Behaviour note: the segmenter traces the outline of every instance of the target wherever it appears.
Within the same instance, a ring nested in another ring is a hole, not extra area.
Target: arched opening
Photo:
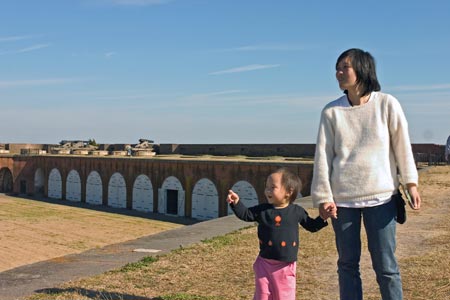
[[[9,193],[13,191],[13,179],[11,171],[10,172],[9,168],[3,167],[5,168],[0,169],[0,192],[3,193]]]
[[[61,175],[58,169],[54,168],[55,169],[52,169],[49,175],[48,184],[48,197],[54,199],[62,199],[62,184]]]
[[[102,181],[100,176],[98,172],[96,171],[91,171],[87,178],[86,189],[86,203],[92,204],[95,205],[102,205],[103,203],[103,196]]]
[[[240,199],[245,206],[250,207],[257,205],[259,204],[258,197],[256,191],[252,185],[249,182],[245,181],[239,181],[232,186],[232,190],[239,195]],[[233,213],[230,207],[228,205],[228,214],[232,214]]]
[[[40,168],[39,168],[35,171],[34,180],[34,192],[35,196],[44,196],[45,180],[45,178],[43,170]]]
[[[124,178],[120,173],[116,172],[111,177],[109,181],[108,188],[108,206],[116,208],[126,208],[126,183]]]
[[[141,174],[136,179],[133,185],[132,202],[132,209],[139,211],[148,212],[153,212],[153,189],[152,184],[148,176]]]
[[[216,188],[213,182],[208,179],[204,178],[199,180],[194,187],[192,197],[192,217],[201,220],[207,220],[217,218],[219,215],[218,210],[219,204],[218,193]]]
[[[185,216],[185,193],[179,180],[175,176],[170,176],[164,181],[162,187],[158,191],[158,212],[161,213],[170,215]]]
[[[76,170],[71,170],[68,175],[67,177],[66,186],[66,199],[71,201],[80,202],[81,200],[81,180],[79,174]]]

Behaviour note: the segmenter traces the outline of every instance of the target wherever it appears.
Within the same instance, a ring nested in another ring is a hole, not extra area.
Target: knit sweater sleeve
[[[330,178],[332,170],[332,161],[335,154],[334,151],[334,129],[327,114],[327,106],[322,111],[317,138],[314,161],[313,178],[312,180],[311,191],[312,200],[315,207],[318,207],[320,203],[333,202],[333,196],[330,182]]]
[[[408,125],[407,121],[401,106],[397,99],[390,95],[389,95],[387,107],[388,108],[389,124],[389,130],[391,139],[391,143],[399,171],[402,184],[411,183],[418,184],[418,175],[415,163],[409,136]]]
[[[230,204],[230,206],[237,217],[242,220],[248,222],[257,221],[260,211],[261,205],[258,205],[248,208],[241,202],[243,201],[240,201],[236,204]]]

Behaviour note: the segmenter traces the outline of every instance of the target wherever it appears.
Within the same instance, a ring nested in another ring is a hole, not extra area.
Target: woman
[[[349,49],[340,55],[336,64],[336,76],[340,89],[344,91],[343,96],[325,106],[322,112],[316,146],[314,173],[311,190],[313,201],[323,219],[331,217],[335,234],[338,256],[338,273],[341,300],[362,300],[362,286],[359,267],[361,248],[360,232],[362,219],[366,231],[372,263],[383,300],[402,299],[402,284],[395,254],[396,242],[396,202],[390,199],[398,190],[399,180],[407,187],[412,199],[411,208],[420,209],[421,199],[417,189],[418,177],[410,142],[407,122],[399,102],[392,95],[380,93],[380,85],[376,75],[375,62],[371,54],[360,49]]]

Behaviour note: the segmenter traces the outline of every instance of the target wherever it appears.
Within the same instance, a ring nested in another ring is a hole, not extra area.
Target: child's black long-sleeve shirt
[[[239,219],[250,222],[254,221],[258,223],[258,235],[260,246],[260,251],[259,255],[264,258],[288,262],[292,262],[297,260],[297,256],[299,245],[299,224],[308,231],[315,232],[328,225],[328,223],[319,217],[315,219],[310,218],[305,210],[301,206],[290,203],[287,207],[278,209],[271,204],[265,203],[248,208],[240,201],[236,205],[230,204],[234,212]]]

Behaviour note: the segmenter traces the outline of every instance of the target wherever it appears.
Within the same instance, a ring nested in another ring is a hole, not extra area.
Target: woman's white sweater
[[[379,92],[372,92],[369,100],[365,105],[350,107],[346,95],[326,105],[322,111],[316,146],[313,178],[311,189],[312,200],[315,206],[325,202],[355,202],[387,198],[398,188],[399,182],[397,167],[403,183],[413,183],[418,184],[418,175],[411,147],[407,122],[400,104],[397,99],[390,95]]]

